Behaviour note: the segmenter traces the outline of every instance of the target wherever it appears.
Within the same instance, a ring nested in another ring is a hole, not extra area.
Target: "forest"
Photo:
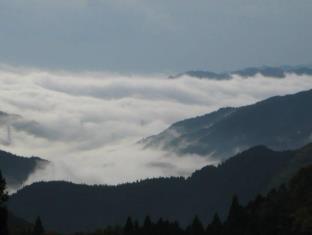
[[[237,196],[233,195],[232,201],[226,219],[222,220],[217,213],[209,223],[202,222],[195,214],[193,221],[187,226],[180,226],[177,221],[170,221],[160,218],[154,222],[147,214],[142,224],[134,218],[128,217],[124,225],[107,226],[103,229],[99,229],[93,232],[80,232],[72,233],[72,235],[243,235],[310,235],[312,232],[312,165],[301,169],[288,183],[272,190],[264,196],[259,194],[255,199],[251,201],[245,206],[241,205]],[[8,214],[5,203],[9,196],[5,192],[5,180],[1,175],[0,186],[0,207],[1,205],[0,229],[1,235],[41,235],[58,234],[60,233],[44,230],[44,222],[38,217],[33,225],[23,226],[17,231],[10,231],[9,227],[15,225],[8,225]]]

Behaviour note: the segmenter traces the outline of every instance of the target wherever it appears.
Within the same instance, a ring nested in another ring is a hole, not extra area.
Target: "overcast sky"
[[[70,70],[96,70],[127,73],[156,73],[179,72],[191,69],[207,69],[216,71],[237,69],[249,66],[312,64],[312,32],[311,28],[312,16],[312,0],[146,0],[0,0],[0,63],[20,66]]]

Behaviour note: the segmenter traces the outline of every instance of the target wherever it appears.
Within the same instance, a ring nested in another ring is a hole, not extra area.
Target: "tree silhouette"
[[[126,235],[130,235],[134,234],[134,227],[131,217],[128,217],[126,223],[124,227],[124,234]]]
[[[231,206],[229,212],[226,224],[227,230],[226,228],[227,234],[236,235],[241,235],[242,233],[243,227],[246,222],[246,218],[243,207],[239,204],[239,201],[237,196],[235,194],[233,197]]]
[[[2,175],[1,170],[0,173],[0,234],[3,235],[7,235],[8,233],[8,228],[7,221],[8,215],[7,210],[4,204],[7,201],[8,197],[7,193],[6,192],[6,182]]]
[[[151,220],[149,216],[146,216],[145,220],[144,221],[142,230],[142,234],[147,235],[151,235],[152,231],[152,224]]]
[[[206,234],[211,235],[220,235],[222,232],[222,226],[223,226],[221,221],[219,215],[216,213],[213,218],[212,222],[208,225],[206,230]]]
[[[203,235],[205,231],[204,230],[203,224],[202,223],[198,217],[196,216],[195,216],[191,225],[188,229],[188,233],[191,235]]]
[[[38,218],[36,219],[33,231],[33,235],[43,235],[45,231],[40,217],[36,217]]]

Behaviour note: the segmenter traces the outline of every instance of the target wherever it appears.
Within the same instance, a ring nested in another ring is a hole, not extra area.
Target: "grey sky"
[[[126,73],[146,73],[179,72],[191,69],[208,69],[216,71],[237,69],[247,66],[312,64],[312,32],[311,28],[312,16],[312,0],[146,0],[0,0],[0,63],[22,66],[40,67],[54,69],[77,70],[102,70]]]

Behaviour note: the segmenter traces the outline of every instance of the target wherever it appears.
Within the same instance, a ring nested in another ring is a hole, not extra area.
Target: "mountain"
[[[253,201],[249,202],[247,206],[241,206],[237,197],[234,196],[232,202],[229,213],[226,220],[222,223],[215,217],[214,221],[208,225],[206,233],[208,235],[225,235],[242,234],[247,235],[264,234],[297,235],[307,235],[312,234],[312,166],[311,165],[301,169],[288,183],[272,190],[265,196],[258,195]]]
[[[224,218],[227,213],[233,194],[237,194],[244,205],[259,193],[266,193],[272,188],[286,182],[301,167],[312,164],[312,143],[298,150],[286,151],[274,151],[263,146],[254,147],[231,158],[218,166],[208,166],[194,173],[188,178],[163,178],[144,180],[139,182],[113,186],[93,186],[81,185],[65,182],[47,182],[35,183],[20,190],[11,196],[8,207],[13,213],[29,221],[33,221],[39,214],[47,228],[56,231],[70,232],[81,231],[92,231],[106,225],[122,224],[129,215],[142,221],[145,216],[149,215],[153,218],[176,219],[183,225],[189,224],[194,215],[198,215],[203,221],[208,222],[216,211]]]
[[[0,150],[0,169],[7,182],[8,188],[13,190],[19,188],[36,169],[41,168],[46,166],[49,162],[43,159],[36,157],[27,158],[19,156]],[[0,136],[0,145],[8,146],[12,143],[11,128],[14,128],[20,130],[25,130],[24,126],[28,126],[36,124],[35,122],[26,120],[22,117],[15,114],[11,114],[0,111],[0,129],[2,129],[2,136]]]
[[[39,168],[45,167],[49,162],[40,158],[36,157],[27,158],[23,157],[17,156],[13,154],[3,151],[0,150],[0,169],[3,175],[6,180],[8,188],[11,189],[15,189],[21,186],[34,171]]]
[[[179,235],[253,235],[257,234],[270,235],[312,235],[312,165],[301,169],[288,183],[273,189],[265,196],[259,195],[245,206],[241,205],[237,196],[233,196],[229,211],[226,219],[222,221],[217,213],[212,220],[207,223],[201,221],[196,215],[188,226],[181,227],[178,222],[166,220],[159,218],[151,220],[150,216],[146,216],[143,223],[139,223],[130,216],[127,219],[126,223],[122,225],[102,227],[94,232],[79,232],[74,234],[87,235],[132,235],[136,234],[147,235],[158,235],[162,234]]]
[[[221,80],[226,80],[231,79],[231,73],[217,73],[209,71],[193,70],[191,71],[189,71],[172,76],[168,77],[171,79],[174,79],[179,78],[183,76],[188,76],[203,79]]]
[[[208,155],[220,159],[224,159],[240,151],[256,145],[264,145],[276,150],[293,149],[298,148],[312,141],[312,90],[290,95],[273,97],[255,104],[236,108],[223,108],[217,111],[201,116],[181,121],[176,123],[158,135],[152,136],[139,142],[147,148],[160,148],[182,154],[191,154]]]
[[[281,78],[285,78],[287,74],[306,75],[312,75],[312,66],[285,66],[277,67],[263,66],[261,67],[252,67],[240,70],[233,71],[229,72],[217,73],[209,71],[197,70],[188,71],[177,75],[172,76],[168,77],[172,79],[178,78],[184,76],[188,76],[202,79],[223,80],[231,79],[232,77],[236,75],[244,77],[252,77],[258,74],[266,77]]]

